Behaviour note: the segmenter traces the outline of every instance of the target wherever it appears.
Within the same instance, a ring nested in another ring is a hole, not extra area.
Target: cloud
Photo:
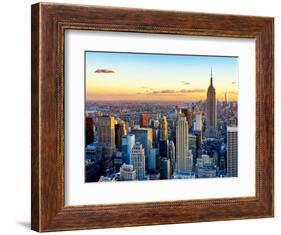
[[[148,93],[153,95],[158,94],[176,94],[191,93],[202,93],[206,91],[203,89],[185,89],[177,90],[173,90],[165,89],[167,90],[153,91],[150,93]]]
[[[186,81],[181,81],[181,83],[183,83],[185,85],[190,85],[190,82]]]
[[[183,89],[180,91],[184,92],[183,91],[187,93],[202,93],[206,91],[203,89]]]
[[[107,69],[98,69],[94,71],[96,72],[94,73],[115,73],[115,71]]]
[[[171,90],[167,89],[168,90],[161,90],[160,93],[166,93],[164,94],[169,93],[175,93],[176,91],[175,90]]]

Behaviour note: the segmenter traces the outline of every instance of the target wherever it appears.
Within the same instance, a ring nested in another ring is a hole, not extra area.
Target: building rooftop
[[[238,131],[238,127],[236,126],[227,126],[227,131],[233,132],[237,132]]]
[[[125,163],[121,166],[122,170],[129,171],[133,171],[133,165],[127,164]]]

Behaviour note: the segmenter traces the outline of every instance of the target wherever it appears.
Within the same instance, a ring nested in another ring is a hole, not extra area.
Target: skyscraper
[[[145,159],[144,150],[142,146],[143,145],[138,142],[133,146],[131,154],[131,163],[136,171],[136,175],[138,180],[143,180],[145,177]]]
[[[196,163],[196,159],[198,155],[198,142],[197,138],[199,138],[195,135],[189,134],[189,148],[192,152],[194,163]]]
[[[170,159],[166,158],[162,158],[160,164],[160,179],[170,179],[171,173],[171,166],[170,162],[171,163]]]
[[[159,154],[159,156],[163,158],[163,157],[167,157],[168,155],[168,142],[169,144],[168,140],[160,140],[158,144]]]
[[[189,130],[193,129],[192,128],[193,121],[195,118],[195,114],[194,107],[190,108],[182,108],[181,111],[185,116],[188,122]]]
[[[174,142],[171,140],[168,145],[168,157],[171,161],[171,164],[174,171],[176,160],[176,154]]]
[[[128,134],[127,137],[127,159],[128,159],[127,161],[130,165],[131,163],[131,155],[132,149],[135,144],[135,135],[133,134]]]
[[[224,95],[225,97],[224,104],[227,105],[228,103],[228,98],[227,91],[225,91]]]
[[[92,117],[86,117],[86,138],[85,145],[88,145],[92,143],[93,141],[93,121]]]
[[[115,122],[114,117],[110,116],[99,116],[97,122],[98,133],[98,137],[97,154],[102,157],[101,158],[102,168],[101,170],[103,174],[108,175],[106,174],[111,174],[114,169],[113,166],[112,158],[115,148],[115,127],[114,129]]]
[[[168,145],[168,158],[170,159],[171,167],[171,174],[173,174],[175,170],[176,166],[176,150],[174,142],[171,139]]]
[[[147,113],[143,113],[141,114],[140,115],[140,127],[144,128],[148,128],[148,114]]]
[[[193,158],[192,151],[190,150],[188,150],[184,160],[185,164],[185,168],[184,171],[189,173],[192,172],[193,164]]]
[[[144,149],[146,158],[148,158],[150,151],[152,147],[152,129],[150,128],[136,128],[131,131],[131,133],[135,135],[135,142],[138,142],[143,145],[142,146]],[[148,159],[146,159],[146,164],[148,164]]]
[[[194,126],[193,130],[196,131],[202,131],[202,114],[201,112],[197,112],[195,115],[195,119]]]
[[[129,164],[128,148],[127,143],[128,142],[127,139],[127,135],[123,135],[125,136],[122,136],[121,141],[122,141],[121,145],[122,157],[122,162],[128,164]]]
[[[179,172],[185,172],[186,170],[185,157],[187,156],[189,147],[188,146],[188,123],[185,116],[179,115],[177,120],[176,127],[176,171]]]
[[[164,141],[162,140],[167,141],[168,139],[168,124],[166,116],[162,116],[164,117],[160,118],[159,128],[160,130],[160,141]]]
[[[237,177],[238,175],[238,171],[237,167],[238,161],[238,132],[237,127],[227,127],[227,176],[232,177]]]
[[[121,149],[121,143],[122,145],[121,139],[123,135],[126,135],[126,127],[124,122],[120,122],[116,124],[115,125],[115,141],[116,149],[117,147],[120,151]]]
[[[193,155],[194,162],[196,162],[196,159],[199,155],[201,151],[202,147],[202,128],[203,124],[202,119],[202,114],[203,113],[199,112],[197,114],[196,112],[194,126],[194,132],[193,130],[195,137],[196,135],[196,147],[197,151],[195,156],[193,153]]]
[[[210,84],[208,88],[207,95],[207,123],[206,136],[210,138],[216,138],[217,134],[217,112],[216,93],[215,89],[213,85],[212,69],[211,72]]]
[[[114,161],[113,159],[114,164],[115,172],[119,172],[121,166],[123,162],[122,159],[122,152],[119,152],[119,151],[115,153],[114,156]]]
[[[189,114],[188,116],[189,110],[188,108],[181,108],[180,113],[181,111],[182,115],[183,113],[186,118],[188,121]]]
[[[152,133],[153,141],[152,143],[153,147],[157,147],[158,146],[159,136],[159,121],[155,115],[151,121],[150,125],[152,129]]]
[[[156,154],[157,150],[156,148],[152,148],[150,152],[150,154],[148,158],[148,169],[153,170],[151,169],[156,169]]]
[[[114,125],[115,139],[115,145],[118,150],[120,146],[119,145],[119,140],[118,142],[120,130],[120,125],[121,124],[117,123]],[[121,141],[121,136],[120,139]]]
[[[98,123],[97,121],[98,127],[98,139],[99,145],[115,148],[115,134],[114,117],[110,116],[100,116],[102,117],[98,117]]]

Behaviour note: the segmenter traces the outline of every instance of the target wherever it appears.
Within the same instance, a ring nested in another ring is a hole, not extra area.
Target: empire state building
[[[211,138],[216,138],[217,134],[217,112],[216,93],[215,89],[213,85],[212,69],[211,72],[210,84],[208,88],[207,95],[207,120],[206,133],[206,137]]]

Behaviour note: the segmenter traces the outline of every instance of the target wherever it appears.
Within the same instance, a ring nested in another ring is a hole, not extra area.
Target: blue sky
[[[217,96],[219,100],[225,91],[228,91],[230,99],[237,100],[238,74],[238,57],[208,56],[181,55],[159,54],[125,53],[99,52],[85,52],[86,74],[86,97],[90,100],[118,100],[122,99],[127,100],[135,99],[140,100],[196,100],[205,99],[206,94],[210,79],[210,72],[212,67],[214,84],[217,91]],[[167,91],[162,93],[161,91]]]

